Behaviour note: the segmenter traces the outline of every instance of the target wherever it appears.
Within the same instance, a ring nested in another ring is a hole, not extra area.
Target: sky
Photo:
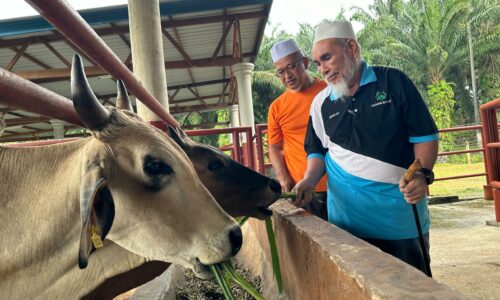
[[[340,11],[343,7],[349,16],[349,8],[355,5],[367,10],[369,5],[373,3],[373,0],[278,0],[274,0],[271,10],[269,19],[272,25],[279,24],[279,28],[284,30],[289,33],[294,34],[298,31],[298,23],[308,23],[314,26],[324,19],[333,19]],[[9,4],[4,6],[0,10],[0,20],[27,16],[38,15],[38,13],[28,4],[24,1],[20,0],[9,0]],[[126,4],[128,0],[67,0],[76,10],[99,7]],[[265,33],[270,34],[273,26],[267,26]],[[356,32],[361,28],[359,24],[353,23]]]

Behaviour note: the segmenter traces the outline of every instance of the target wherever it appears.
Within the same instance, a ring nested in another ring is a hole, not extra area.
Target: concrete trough
[[[273,274],[266,231],[264,222],[252,219],[243,227],[244,239],[243,248],[234,260],[242,267],[248,269],[256,276],[261,276],[264,299],[323,299],[327,300],[340,299],[467,299],[465,296],[438,282],[414,268],[371,245],[326,222],[319,219],[285,201],[280,201],[273,205],[273,221],[282,272],[285,295],[279,296]],[[167,292],[181,282],[178,275],[156,278],[163,283],[138,288],[132,299],[175,299],[175,293]],[[158,294],[158,289],[165,291]],[[161,293],[165,297],[158,297]]]

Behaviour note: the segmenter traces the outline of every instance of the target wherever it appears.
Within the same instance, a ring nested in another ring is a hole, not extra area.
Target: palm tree
[[[449,109],[449,113],[453,113],[453,94],[449,93],[450,88],[460,91],[464,87],[451,84],[454,82],[472,82],[468,78],[470,61],[467,40],[467,25],[470,25],[472,34],[474,38],[472,44],[476,59],[483,61],[485,57],[492,56],[490,67],[494,66],[500,47],[498,24],[498,3],[491,0],[418,0],[403,3],[401,0],[376,0],[370,8],[370,12],[366,12],[358,8],[354,8],[353,19],[362,22],[366,27],[358,34],[360,42],[363,47],[363,56],[371,63],[395,66],[406,72],[414,81],[424,97],[428,100],[430,105],[439,104],[434,101],[444,102],[437,106]],[[461,100],[470,102],[470,95]],[[484,26],[489,23],[488,31]],[[467,95],[461,91],[460,95]],[[481,64],[480,68],[485,69]],[[432,94],[434,99],[430,99]]]

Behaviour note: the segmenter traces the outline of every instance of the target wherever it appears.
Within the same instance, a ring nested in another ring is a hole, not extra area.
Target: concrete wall
[[[280,201],[272,206],[274,212],[273,221],[280,257],[285,291],[284,299],[441,299],[466,299],[466,297],[428,277],[414,268],[340,229],[309,214],[302,209],[298,209],[285,201]],[[251,219],[244,227],[244,244],[236,262],[254,273],[263,279],[263,292],[266,299],[278,299],[277,290],[273,277],[266,232],[264,222]]]

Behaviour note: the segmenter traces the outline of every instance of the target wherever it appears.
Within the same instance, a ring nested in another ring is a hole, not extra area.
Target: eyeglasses
[[[299,62],[303,60],[303,58],[299,58],[299,59],[295,61],[292,63],[288,64],[285,68],[276,70],[276,76],[281,77],[285,76],[286,72],[288,71],[292,71],[296,70],[299,63]]]

